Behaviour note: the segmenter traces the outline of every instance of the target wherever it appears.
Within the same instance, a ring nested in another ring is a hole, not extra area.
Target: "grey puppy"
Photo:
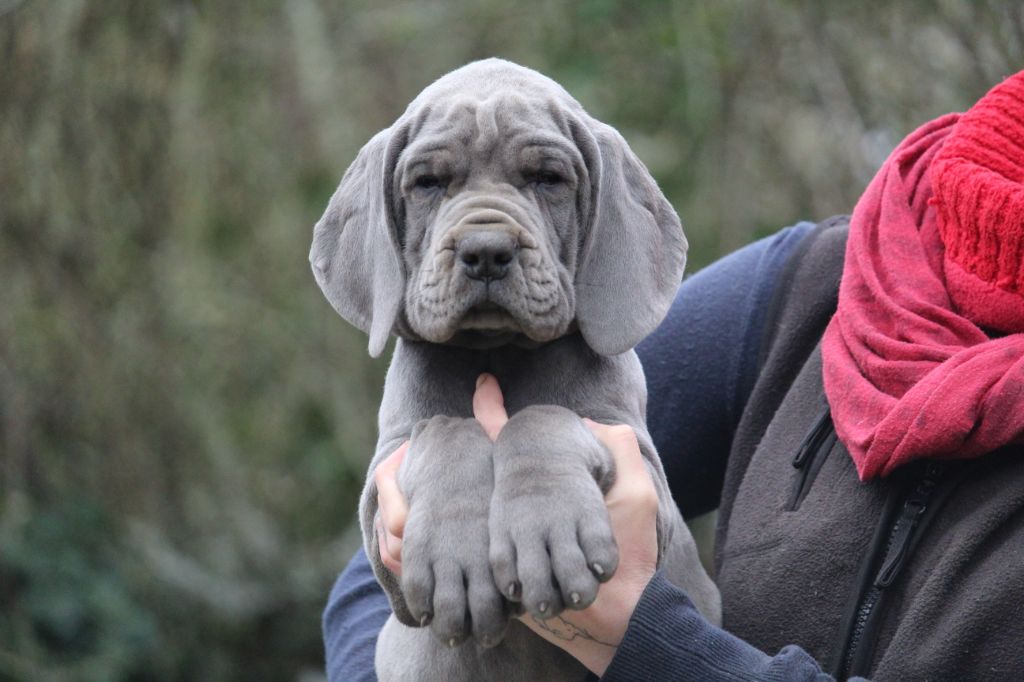
[[[672,499],[645,424],[646,384],[633,346],[656,327],[666,313],[682,276],[687,245],[678,217],[640,161],[614,129],[591,118],[563,88],[535,71],[493,58],[462,67],[427,87],[392,126],[370,140],[347,171],[315,230],[310,259],[317,282],[336,311],[368,334],[370,355],[379,356],[392,332],[399,338],[387,377],[379,417],[380,437],[370,470],[407,439],[412,441],[397,479],[411,506],[404,533],[401,581],[381,564],[376,533],[377,491],[371,474],[361,498],[360,517],[366,550],[395,611],[377,641],[376,668],[381,680],[582,679],[587,671],[570,656],[539,638],[511,616],[520,611],[547,623],[564,609],[586,608],[619,560],[602,497],[614,481],[613,459],[577,415],[634,428],[659,495],[659,565],[711,621],[720,619],[719,592],[700,565],[694,542]],[[472,415],[471,399],[479,373],[496,375],[511,419],[492,444]]]

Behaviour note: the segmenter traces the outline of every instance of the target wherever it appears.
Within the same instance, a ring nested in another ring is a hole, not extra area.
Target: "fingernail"
[[[488,376],[486,373],[484,374],[479,375],[476,381],[476,388],[479,388],[486,380]]]
[[[509,598],[516,598],[518,591],[518,582],[513,582],[508,585],[507,592]]]
[[[573,604],[578,604],[581,602],[581,598],[579,594],[575,592],[570,593],[570,598]]]
[[[538,604],[538,611],[541,613],[546,613],[548,609],[549,604],[545,601],[543,601]]]
[[[599,563],[595,562],[592,565],[593,572],[599,577],[604,576],[605,572],[603,568]]]

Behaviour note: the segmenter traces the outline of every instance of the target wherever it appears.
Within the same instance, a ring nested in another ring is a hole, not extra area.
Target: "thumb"
[[[498,434],[508,420],[508,416],[504,406],[504,400],[499,384],[494,376],[486,373],[480,375],[477,381],[477,387],[473,397],[473,410],[474,416],[481,425],[489,438],[493,441],[497,438]]]

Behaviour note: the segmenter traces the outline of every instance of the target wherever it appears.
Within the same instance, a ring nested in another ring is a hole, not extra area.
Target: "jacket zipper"
[[[892,585],[905,566],[910,556],[910,549],[919,527],[919,522],[926,511],[933,492],[945,469],[944,463],[930,462],[913,490],[907,496],[887,536],[881,564],[874,578],[861,598],[858,605],[852,631],[848,641],[840,678],[866,671],[855,671],[854,666],[867,652],[865,647],[874,646],[874,633],[868,627],[885,589]]]
[[[806,496],[814,477],[820,469],[821,464],[818,460],[821,455],[830,452],[836,441],[836,436],[829,406],[826,404],[815,420],[810,430],[801,443],[791,463],[798,472],[791,493],[783,510],[788,511],[796,511]]]

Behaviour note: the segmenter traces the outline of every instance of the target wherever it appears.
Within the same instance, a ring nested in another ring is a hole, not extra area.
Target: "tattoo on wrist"
[[[611,648],[617,648],[616,644],[603,641],[594,636],[585,629],[573,623],[562,616],[556,616],[546,620],[541,619],[535,616],[531,616],[534,623],[541,629],[562,641],[569,642],[579,639],[590,641]]]

